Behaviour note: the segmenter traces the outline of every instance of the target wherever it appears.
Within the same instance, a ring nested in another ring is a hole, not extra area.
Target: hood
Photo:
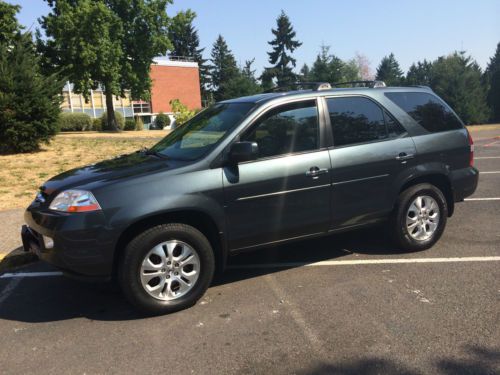
[[[55,191],[59,191],[85,185],[91,183],[108,182],[135,176],[173,169],[187,164],[184,162],[163,159],[152,155],[148,155],[142,152],[137,152],[132,154],[122,155],[112,159],[67,171],[54,177],[49,180],[41,187],[42,193],[48,196]]]

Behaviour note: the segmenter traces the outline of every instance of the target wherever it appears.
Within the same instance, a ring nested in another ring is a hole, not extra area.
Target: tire
[[[170,313],[187,308],[195,304],[203,295],[211,283],[215,267],[214,252],[207,238],[198,230],[190,226],[183,224],[172,223],[155,226],[138,235],[127,246],[120,263],[118,278],[121,289],[126,298],[138,309],[146,314],[157,315]]]
[[[431,184],[423,183],[408,188],[399,195],[396,208],[391,221],[392,236],[396,245],[402,249],[408,251],[418,251],[427,249],[433,246],[440,238],[445,228],[448,215],[448,209],[446,200],[441,190]],[[418,200],[419,196],[421,209],[419,211]],[[437,220],[435,215],[436,211],[438,215]],[[412,217],[413,213],[417,216]],[[427,210],[427,214],[423,211]]]

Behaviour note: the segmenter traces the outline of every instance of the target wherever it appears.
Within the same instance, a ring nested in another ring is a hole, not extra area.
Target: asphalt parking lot
[[[400,253],[390,245],[379,228],[328,237],[237,256],[230,260],[231,268],[210,288],[202,300],[193,308],[167,316],[144,318],[136,314],[118,293],[105,286],[83,284],[49,272],[56,271],[45,264],[35,263],[16,270],[17,275],[0,275],[0,373],[5,374],[32,373],[117,373],[274,374],[499,374],[500,368],[500,130],[475,132],[476,165],[482,173],[478,189],[471,199],[458,205],[440,242],[431,249],[416,253]]]

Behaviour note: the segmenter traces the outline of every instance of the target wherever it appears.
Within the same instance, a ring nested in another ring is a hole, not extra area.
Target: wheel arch
[[[428,183],[433,185],[440,189],[445,197],[447,203],[448,209],[448,217],[451,217],[453,214],[455,205],[452,187],[450,180],[445,174],[439,173],[430,173],[424,175],[416,176],[406,181],[400,186],[399,190],[398,195],[405,190],[412,186],[422,183]]]
[[[219,227],[214,219],[208,214],[202,211],[194,209],[180,209],[178,210],[155,214],[142,218],[131,224],[123,230],[115,244],[113,260],[113,267],[112,274],[114,279],[116,277],[119,264],[125,248],[130,241],[145,230],[154,226],[169,223],[179,223],[189,225],[197,229],[207,237],[213,249],[216,263],[216,271],[223,271],[226,265],[227,255],[227,250],[225,244],[224,234]]]

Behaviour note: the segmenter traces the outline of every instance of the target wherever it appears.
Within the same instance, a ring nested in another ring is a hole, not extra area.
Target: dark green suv
[[[441,236],[455,204],[474,192],[478,181],[478,172],[473,166],[473,142],[463,124],[451,108],[429,89],[420,87],[388,88],[377,81],[364,88],[331,89],[328,84],[314,84],[311,89],[263,94],[220,102],[206,109],[172,132],[152,148],[67,172],[48,180],[26,212],[22,236],[25,248],[73,276],[94,279],[118,279],[125,296],[135,305],[148,313],[167,313],[193,305],[209,287],[216,268],[223,269],[229,254],[386,222],[399,246],[410,251],[431,247]]]

